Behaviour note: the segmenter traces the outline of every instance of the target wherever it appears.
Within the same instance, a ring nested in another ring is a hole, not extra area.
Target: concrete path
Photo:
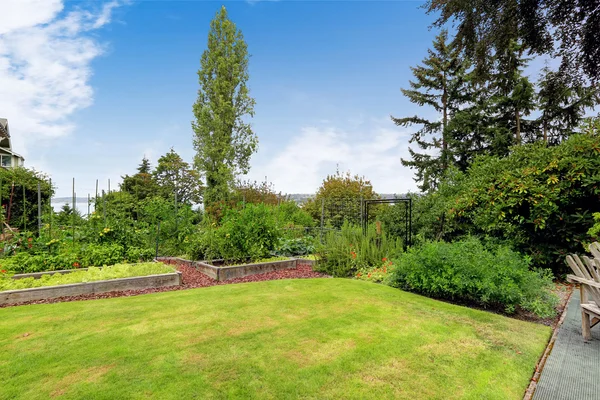
[[[592,340],[586,343],[583,339],[581,329],[581,319],[579,290],[575,290],[569,302],[567,314],[563,323],[558,332],[554,346],[546,362],[533,397],[534,400],[593,400],[600,399],[600,325],[595,326],[592,330]]]

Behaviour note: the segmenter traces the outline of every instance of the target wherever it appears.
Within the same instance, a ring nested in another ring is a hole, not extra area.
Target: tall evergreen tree
[[[444,30],[436,38],[433,44],[433,49],[428,49],[428,55],[423,61],[423,65],[410,68],[416,80],[410,82],[410,89],[401,89],[403,94],[412,102],[421,106],[427,105],[432,108],[439,114],[439,118],[432,119],[416,116],[400,118],[391,117],[393,121],[397,126],[419,125],[423,126],[411,136],[410,143],[416,143],[420,149],[426,151],[419,153],[410,148],[411,161],[402,159],[402,164],[416,170],[415,181],[419,183],[419,187],[423,192],[435,188],[440,178],[451,162],[451,152],[448,146],[447,129],[449,121],[464,100],[466,95],[462,92],[467,65],[456,47],[448,43],[448,33]],[[437,154],[432,154],[432,150],[438,150]]]
[[[546,66],[542,71],[538,84],[539,90],[537,94],[538,107],[541,113],[537,121],[541,139],[545,142],[551,144],[557,144],[565,139],[576,130],[584,117],[587,109],[598,102],[597,95],[592,87],[587,87],[577,81],[570,84],[562,74],[551,70]]]
[[[254,115],[255,100],[250,96],[247,84],[249,76],[248,72],[249,54],[242,33],[228,17],[226,9],[222,7],[211,22],[207,48],[202,55],[198,72],[199,85],[198,96],[193,108],[195,119],[192,126],[195,133],[194,144],[196,151],[195,166],[204,175],[206,182],[204,201],[206,208],[210,211],[212,205],[227,200],[237,175],[248,173],[250,156],[257,150],[257,138],[245,118]]]
[[[131,176],[128,175],[122,176],[122,182],[120,185],[120,190],[128,193],[138,200],[142,200],[157,194],[158,187],[151,173],[151,165],[149,160],[144,156],[137,169],[137,173]]]
[[[535,93],[533,85],[527,77],[522,74],[529,60],[523,57],[524,47],[513,40],[509,46],[493,57],[493,70],[490,77],[493,92],[491,100],[495,105],[497,116],[497,123],[500,129],[504,129],[511,137],[510,144],[522,144],[524,134],[531,136],[535,127],[531,121],[527,121],[524,117],[529,116],[535,107]]]
[[[600,0],[428,0],[424,6],[428,12],[436,14],[438,18],[433,25],[440,27],[451,21],[456,29],[456,41],[469,57],[474,60],[478,71],[486,72],[491,55],[501,53],[511,46],[511,41],[516,40],[524,45],[530,55],[555,55],[561,62],[560,73],[570,80],[579,80],[586,77],[593,82],[600,80],[600,6]]]
[[[149,159],[145,156],[144,156],[139,166],[138,167],[138,173],[142,173],[149,174],[151,171],[151,165]]]

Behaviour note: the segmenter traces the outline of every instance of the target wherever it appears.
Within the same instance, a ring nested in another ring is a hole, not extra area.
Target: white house
[[[8,168],[22,166],[24,165],[24,158],[20,155],[12,151],[11,143],[10,138],[10,133],[8,124],[8,120],[4,118],[0,118],[0,166],[4,168]]]

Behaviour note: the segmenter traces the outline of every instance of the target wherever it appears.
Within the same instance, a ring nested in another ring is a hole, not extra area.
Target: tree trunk
[[[544,143],[548,144],[547,126],[547,121],[544,117],[543,124],[543,139]]]
[[[519,145],[521,144],[521,139],[520,118],[520,114],[518,109],[516,109],[516,135],[515,140],[516,138],[516,144]]]
[[[446,171],[448,164],[447,156],[448,144],[446,138],[447,116],[447,92],[445,76],[445,71],[444,73],[444,89],[442,97],[443,116],[442,127],[442,155],[441,153],[442,161],[442,171]]]

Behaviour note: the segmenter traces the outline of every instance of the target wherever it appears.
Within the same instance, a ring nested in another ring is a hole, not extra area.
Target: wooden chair
[[[583,256],[583,262],[576,254],[568,255],[566,258],[567,263],[573,271],[575,275],[567,275],[567,281],[580,284],[580,290],[582,318],[582,332],[584,340],[588,341],[591,340],[591,328],[600,323],[600,245],[598,242],[594,242],[590,247],[593,258]]]

